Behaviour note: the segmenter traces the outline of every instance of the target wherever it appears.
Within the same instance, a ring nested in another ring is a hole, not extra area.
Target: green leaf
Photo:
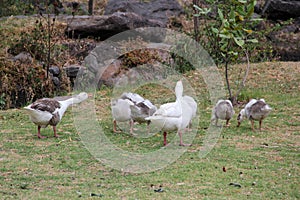
[[[258,43],[258,40],[256,39],[248,39],[247,42]]]
[[[233,9],[230,11],[230,12],[229,16],[230,20],[235,20],[235,13]]]
[[[237,1],[243,4],[246,4],[247,2],[247,0],[239,0]]]
[[[220,31],[216,28],[213,27],[211,28],[214,33],[218,34],[219,32]]]
[[[251,1],[247,7],[247,12],[246,17],[249,18],[251,17],[254,12],[254,8],[256,4],[256,1],[252,1],[252,3]]]
[[[243,47],[243,46],[245,42],[243,39],[239,39],[235,37],[233,38],[235,42],[238,46]]]
[[[244,6],[237,6],[236,8],[236,12],[240,15],[245,16],[246,14],[245,9],[244,11]]]
[[[229,54],[236,56],[238,55],[238,52],[233,51],[229,51]]]
[[[223,22],[225,28],[229,28],[230,26],[230,24],[227,20],[226,18]]]
[[[195,5],[193,5],[194,8],[199,11],[198,15],[201,15],[199,14],[203,15],[207,15],[211,10],[210,8],[200,8],[199,6]]]
[[[219,36],[219,37],[228,39],[232,38],[230,36],[230,34],[224,34],[220,33]]]
[[[221,9],[218,8],[218,14],[222,22],[224,21],[224,16]]]
[[[228,42],[226,42],[221,46],[220,50],[221,48],[221,52],[222,51],[226,52],[226,47],[228,46]]]
[[[251,18],[250,21],[263,21],[265,19],[259,18]]]
[[[200,10],[204,10],[203,9],[196,5],[193,5],[194,9],[195,7],[196,9],[202,11]]]

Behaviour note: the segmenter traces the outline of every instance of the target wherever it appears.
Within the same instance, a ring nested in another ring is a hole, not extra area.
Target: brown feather
[[[46,111],[52,113],[58,108],[62,107],[61,106],[59,102],[57,100],[48,98],[42,98],[44,99],[40,99],[34,102],[31,106],[32,109],[34,109],[42,111]]]

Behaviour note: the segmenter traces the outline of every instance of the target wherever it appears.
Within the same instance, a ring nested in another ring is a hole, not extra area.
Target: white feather
[[[189,124],[191,120],[193,115],[193,111],[190,105],[184,100],[183,99],[183,86],[181,81],[178,81],[175,88],[176,100],[175,102],[163,104],[160,107],[152,116],[146,118],[147,120],[151,120],[151,121],[155,126],[164,131],[170,131],[177,130],[178,132],[184,130]]]

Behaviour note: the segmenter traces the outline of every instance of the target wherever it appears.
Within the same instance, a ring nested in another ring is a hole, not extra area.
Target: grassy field
[[[197,90],[200,119],[199,126],[192,146],[179,158],[173,163],[162,169],[152,172],[136,174],[123,172],[106,166],[100,161],[94,158],[81,141],[81,135],[74,126],[73,113],[69,109],[57,129],[61,136],[57,139],[53,138],[53,133],[50,127],[42,130],[42,134],[49,137],[45,139],[38,139],[36,135],[37,129],[30,121],[28,117],[22,109],[0,111],[0,199],[88,199],[92,198],[111,199],[300,199],[299,185],[300,177],[300,67],[300,63],[281,63],[275,62],[253,64],[246,87],[239,98],[246,101],[250,98],[264,98],[273,109],[272,113],[263,121],[263,132],[252,132],[250,124],[246,121],[237,129],[236,117],[241,107],[235,107],[236,113],[229,128],[224,128],[217,143],[211,152],[204,158],[198,157],[206,130],[209,125],[212,105],[207,101],[207,94],[201,91],[202,79],[200,74],[190,72],[184,76],[189,80],[193,80],[192,84]],[[137,151],[141,152],[158,150],[162,147],[163,141],[162,135],[158,133],[149,138],[141,139],[124,133],[116,134],[112,132],[111,116],[109,112],[111,89],[104,88],[95,94],[97,117],[104,130],[107,137],[116,145],[129,151]],[[155,92],[142,94],[151,99]],[[231,81],[240,75],[232,72]],[[155,96],[156,100],[161,103],[169,99],[162,100]],[[234,68],[244,68],[245,66],[239,65]],[[154,192],[160,188],[163,192]],[[172,133],[169,138],[176,134]]]

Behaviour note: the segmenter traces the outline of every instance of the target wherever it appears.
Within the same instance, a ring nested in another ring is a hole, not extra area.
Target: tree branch
[[[236,94],[234,97],[235,97],[236,100],[241,91],[245,86],[246,81],[249,73],[250,68],[250,64],[248,52],[247,50],[244,50],[246,56],[247,62],[247,67],[245,73],[245,74]]]

